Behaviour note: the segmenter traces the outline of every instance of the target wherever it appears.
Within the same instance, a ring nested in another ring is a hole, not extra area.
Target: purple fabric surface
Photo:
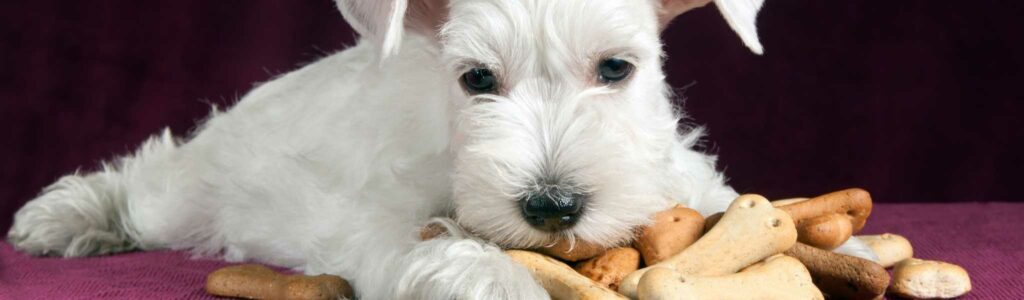
[[[14,250],[10,245],[5,242],[0,244],[0,299],[212,299],[204,290],[205,279],[207,274],[219,268],[234,264],[211,258],[193,258],[188,252],[172,251],[134,252],[106,256],[69,259],[30,257]],[[290,271],[275,267],[278,271],[290,273]]]
[[[767,54],[757,57],[746,50],[712,5],[683,15],[664,33],[667,78],[675,88],[685,88],[686,108],[693,123],[709,125],[708,149],[716,153],[735,187],[771,197],[819,193],[850,186],[867,188],[882,202],[1020,201],[1014,188],[1021,178],[1018,166],[1024,165],[1024,89],[1024,41],[1019,16],[1024,15],[1024,1],[987,1],[980,3],[923,0],[877,1],[767,0],[757,23]],[[228,0],[108,0],[104,1],[0,0],[0,139],[6,143],[0,150],[0,231],[5,231],[15,210],[54,180],[77,169],[95,169],[98,161],[131,151],[148,136],[167,126],[183,135],[209,112],[208,104],[229,105],[257,83],[354,42],[354,36],[330,1]]]
[[[209,298],[203,291],[206,274],[228,264],[214,260],[190,260],[188,253],[168,251],[146,252],[135,252],[109,256],[71,259],[49,258],[33,258],[17,252],[6,242],[0,245],[0,299],[202,299]]]
[[[949,262],[964,267],[971,276],[973,291],[964,299],[1024,299],[1024,224],[1021,220],[1024,215],[1024,203],[957,203],[953,204],[876,204],[866,226],[860,234],[898,233],[905,236],[914,245],[914,257]]]
[[[965,299],[1024,299],[1024,222],[1020,221],[1024,211],[1024,204],[998,203],[959,203],[955,204],[877,204],[863,234],[892,232],[904,235],[915,245],[915,257],[951,262],[962,266],[970,273],[974,289]],[[202,291],[205,275],[215,269],[229,264],[208,259],[192,260],[187,253],[164,251],[143,253],[138,252],[102,257],[70,259],[32,258],[16,252],[7,244],[0,244],[0,299],[198,299],[211,298]]]

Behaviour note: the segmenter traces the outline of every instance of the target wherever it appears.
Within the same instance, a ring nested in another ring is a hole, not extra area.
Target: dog
[[[177,139],[167,130],[148,140],[134,153],[103,164],[99,171],[62,177],[17,212],[7,240],[28,254],[73,257],[114,253],[131,249],[187,249],[198,255],[221,257],[229,261],[253,260],[315,274],[335,274],[350,280],[361,299],[546,299],[548,295],[526,270],[503,255],[502,249],[539,247],[563,240],[613,246],[630,242],[635,227],[649,224],[651,215],[679,201],[705,215],[721,211],[738,195],[715,168],[715,157],[694,149],[704,133],[700,127],[679,126],[682,112],[672,105],[673,92],[663,79],[660,33],[676,17],[710,0],[337,0],[337,8],[362,38],[356,45],[258,86],[227,111],[214,108],[210,117],[187,139]],[[754,24],[763,0],[718,0],[714,2],[729,25],[755,54],[763,52]],[[418,230],[430,221],[447,227],[450,236],[420,242]]]

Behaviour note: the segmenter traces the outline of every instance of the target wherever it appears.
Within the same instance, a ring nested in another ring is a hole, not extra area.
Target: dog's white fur
[[[189,249],[201,255],[221,255],[229,261],[255,260],[314,273],[333,273],[351,280],[362,299],[539,299],[548,297],[529,274],[500,253],[500,247],[538,247],[562,238],[611,245],[629,242],[633,227],[648,224],[650,215],[677,200],[706,214],[723,210],[736,195],[713,166],[715,158],[693,150],[703,131],[692,127],[676,130],[681,116],[670,103],[671,92],[663,79],[659,34],[664,21],[683,11],[666,11],[677,2],[698,7],[706,1],[678,0],[525,0],[377,1],[338,1],[342,13],[364,39],[355,46],[259,86],[227,112],[215,111],[188,141],[175,140],[169,131],[149,140],[134,154],[105,165],[98,173],[66,175],[18,212],[8,238],[22,252],[70,257],[109,253],[130,249]],[[516,201],[546,176],[555,177],[590,195],[579,224],[556,235],[532,229],[522,218]],[[761,52],[753,22],[762,0],[716,0],[725,18],[754,52]],[[496,71],[503,87],[499,95],[469,96],[456,81],[471,66],[487,66]],[[606,57],[623,58],[636,66],[632,79],[608,86],[596,81],[596,63]],[[436,216],[452,230],[452,237],[419,242],[417,230]]]

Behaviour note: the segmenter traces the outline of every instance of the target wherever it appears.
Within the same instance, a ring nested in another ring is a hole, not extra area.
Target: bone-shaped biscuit
[[[851,188],[818,196],[807,200],[780,206],[778,207],[788,213],[797,225],[801,225],[804,221],[828,214],[844,214],[851,217],[854,232],[859,232],[865,224],[867,217],[871,214],[872,204],[870,194],[865,190],[857,188]]]
[[[265,266],[257,264],[247,264],[221,268],[208,275],[205,288],[208,293],[219,296],[252,299],[276,299],[295,300],[336,299],[342,298],[349,299],[353,297],[353,291],[348,282],[338,276],[328,275],[309,276],[301,275],[287,275],[281,274]]]
[[[695,210],[678,205],[676,207],[654,214],[654,224],[642,229],[637,236],[634,246],[642,255],[645,264],[653,265],[678,253],[691,245],[702,236],[704,224],[704,218]]]
[[[642,300],[710,299],[823,299],[823,295],[815,286],[806,268],[796,259],[783,255],[775,255],[738,273],[728,275],[708,277],[685,275],[667,268],[655,268],[646,273],[641,280],[638,289],[638,298]]]
[[[613,290],[617,290],[619,282],[626,276],[639,268],[640,262],[640,254],[636,249],[628,247],[612,248],[604,253],[581,263],[574,268],[579,273]]]
[[[758,195],[743,195],[734,200],[725,213],[718,224],[692,245],[681,252],[659,263],[634,272],[620,282],[619,292],[631,298],[636,298],[638,285],[641,278],[647,271],[659,267],[672,269],[684,275],[712,276],[731,274],[775,254],[780,253],[788,249],[796,242],[797,234],[793,221],[786,213],[773,207],[767,199]]]
[[[567,239],[561,239],[551,246],[535,248],[531,250],[541,253],[564,260],[574,262],[585,260],[595,257],[603,253],[608,249],[597,244],[580,239],[571,242]]]
[[[526,267],[537,282],[541,284],[554,300],[580,300],[625,299],[624,297],[596,282],[578,273],[566,264],[545,255],[529,251],[519,250],[506,250],[506,254],[516,262]]]
[[[842,214],[829,214],[806,220],[797,226],[798,236],[798,241],[810,245],[820,248],[829,250],[837,248],[848,240],[853,234],[853,226],[849,216]]]
[[[800,260],[810,272],[815,284],[827,295],[840,299],[875,299],[883,294],[890,281],[890,276],[881,265],[868,260],[821,249],[801,243],[798,243],[784,253]]]
[[[869,193],[862,189],[852,188],[821,195],[804,201],[794,201],[784,205],[775,204],[778,208],[788,213],[794,221],[799,232],[799,242],[825,249],[833,249],[844,243],[851,235],[860,231],[864,226],[872,208],[872,201]]]

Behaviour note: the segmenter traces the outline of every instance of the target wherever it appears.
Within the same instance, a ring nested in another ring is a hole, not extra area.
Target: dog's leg
[[[331,273],[350,279],[360,299],[549,299],[546,291],[536,282],[526,269],[513,261],[498,247],[470,236],[449,219],[440,220],[448,229],[447,235],[423,242],[415,241],[416,232],[400,228],[406,225],[382,227],[373,225],[374,231],[366,234],[360,232],[352,233],[340,238],[323,240],[317,243],[326,248],[316,252],[325,256],[311,259],[311,265],[305,271],[309,274]],[[334,248],[331,243],[347,239],[348,247]],[[393,235],[403,236],[396,240]],[[405,227],[410,229],[416,226]]]
[[[513,261],[499,248],[473,239],[443,238],[420,243],[400,262],[405,269],[402,276],[397,280],[395,290],[397,299],[549,299],[547,293],[532,277],[526,269]]]
[[[76,174],[65,176],[43,190],[39,196],[29,202],[15,214],[13,225],[8,233],[8,239],[15,248],[33,255],[51,255],[69,257],[106,254],[128,250],[138,246],[136,239],[137,233],[129,218],[130,204],[128,195],[138,190],[137,184],[143,171],[156,169],[154,162],[165,161],[176,149],[175,142],[168,131],[161,136],[157,136],[146,142],[136,154],[124,157],[112,164],[104,164],[101,171],[84,175]]]

